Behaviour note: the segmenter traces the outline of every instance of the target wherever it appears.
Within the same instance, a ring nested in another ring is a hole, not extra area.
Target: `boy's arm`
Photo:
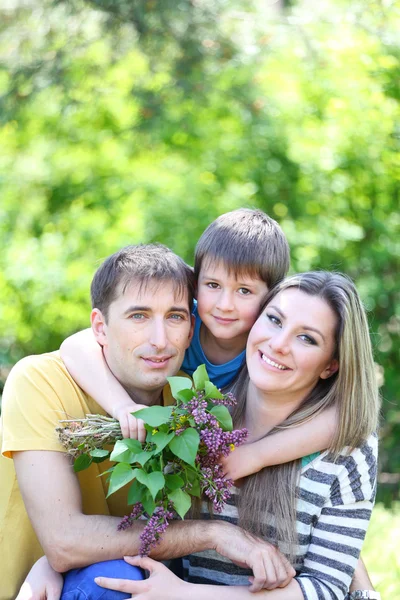
[[[135,403],[111,372],[104,358],[102,348],[97,342],[91,329],[86,329],[70,336],[61,344],[60,355],[68,371],[81,388],[90,396],[109,414],[119,420],[123,436],[127,437],[136,438],[143,442],[146,435],[143,421],[134,417],[131,413],[145,406]]]
[[[330,407],[306,423],[296,427],[283,430],[261,439],[255,442],[246,444],[238,448],[226,458],[221,459],[226,474],[230,479],[236,480],[257,472],[266,467],[291,461],[325,449],[330,447],[337,425],[337,416],[335,407]]]

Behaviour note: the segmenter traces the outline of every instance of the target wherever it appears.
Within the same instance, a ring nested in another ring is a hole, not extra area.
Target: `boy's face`
[[[252,326],[258,317],[261,303],[268,289],[266,283],[260,279],[241,274],[237,277],[233,272],[229,272],[223,262],[213,262],[205,260],[201,268],[198,280],[198,289],[197,298],[199,315],[206,328],[217,339],[233,341],[232,343],[244,348],[246,343],[248,334]]]

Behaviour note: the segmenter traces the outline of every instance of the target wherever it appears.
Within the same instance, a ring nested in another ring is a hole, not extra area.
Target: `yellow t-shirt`
[[[66,418],[80,418],[89,413],[106,414],[104,410],[76,384],[67,371],[57,351],[23,359],[12,369],[4,389],[0,427],[1,456],[0,465],[0,600],[14,600],[25,577],[36,560],[44,554],[28,518],[20,492],[12,460],[8,460],[14,451],[40,450],[65,452],[59,441],[55,430],[59,420]],[[122,516],[129,512],[126,502],[126,487],[107,498],[106,478],[97,476],[110,467],[111,463],[107,460],[101,463],[91,465],[89,469],[78,473],[83,503],[83,513],[88,514]],[[168,385],[163,392],[165,405],[173,404],[173,400]]]

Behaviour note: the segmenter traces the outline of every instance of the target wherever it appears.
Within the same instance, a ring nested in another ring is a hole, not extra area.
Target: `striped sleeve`
[[[372,435],[365,444],[348,455],[342,455],[334,463],[327,455],[318,465],[318,469],[309,469],[303,478],[300,492],[302,504],[312,501],[309,496],[312,488],[315,497],[319,485],[323,486],[330,481],[330,492],[312,529],[311,536],[300,573],[296,578],[301,588],[305,600],[343,600],[349,588],[366,532],[375,498],[377,474],[377,439]]]

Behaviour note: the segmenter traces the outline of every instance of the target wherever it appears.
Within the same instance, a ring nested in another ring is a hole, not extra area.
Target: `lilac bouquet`
[[[97,415],[88,415],[86,419],[62,422],[67,426],[58,429],[61,442],[75,458],[74,469],[78,471],[88,467],[92,461],[98,462],[107,458],[116,463],[110,470],[108,496],[132,481],[128,493],[127,504],[133,506],[131,513],[123,518],[118,528],[127,529],[137,519],[149,519],[141,535],[140,555],[147,555],[158,542],[166,529],[170,520],[179,517],[183,519],[191,506],[193,496],[200,498],[204,495],[211,501],[216,512],[220,512],[230,495],[233,482],[225,477],[219,461],[221,456],[226,456],[247,438],[247,429],[234,430],[229,410],[236,402],[231,393],[223,394],[210,382],[204,364],[193,373],[193,382],[187,377],[172,377],[168,379],[176,404],[168,407],[154,406],[135,411],[134,415],[144,421],[147,433],[145,445],[134,439],[122,439],[118,421]],[[102,446],[112,443],[112,452]]]

